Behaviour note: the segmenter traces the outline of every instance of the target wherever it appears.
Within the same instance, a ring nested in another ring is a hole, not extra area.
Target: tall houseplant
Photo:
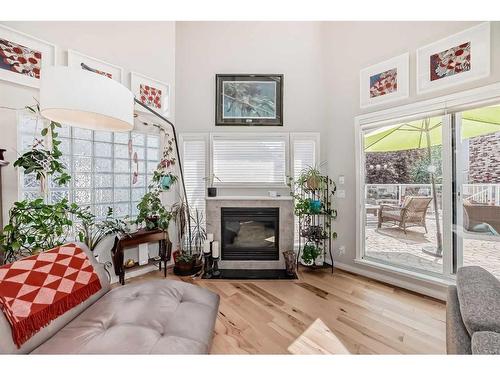
[[[82,209],[75,204],[70,204],[67,199],[51,204],[46,203],[44,197],[33,200],[24,200],[16,202],[9,211],[9,221],[0,234],[0,250],[3,254],[3,262],[11,262],[22,257],[63,244],[68,236],[73,230],[73,217],[82,221],[88,219],[88,212]],[[59,149],[60,143],[56,129],[62,127],[58,123],[50,121],[41,129],[41,134],[45,139],[34,139],[32,148],[23,154],[14,162],[14,166],[24,169],[24,173],[34,173],[35,177],[40,183],[42,193],[46,196],[46,186],[48,177],[52,177],[55,184],[66,185],[72,177],[67,173],[65,165],[59,160],[62,155]],[[40,116],[38,103],[37,105],[25,108],[37,116],[37,120],[46,121]]]

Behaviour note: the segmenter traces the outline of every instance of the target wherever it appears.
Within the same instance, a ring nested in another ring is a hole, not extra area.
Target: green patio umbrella
[[[434,117],[385,127],[376,130],[365,135],[364,140],[364,152],[388,152],[417,149],[427,149],[430,162],[432,166],[431,151],[431,147],[442,144],[442,117]],[[500,131],[500,106],[493,106],[467,111],[462,113],[462,118],[461,135],[462,139],[466,139],[493,133]],[[427,252],[440,257],[442,253],[442,238],[440,228],[434,174],[431,169],[430,173],[434,208],[437,231],[437,249],[432,251],[424,250]]]

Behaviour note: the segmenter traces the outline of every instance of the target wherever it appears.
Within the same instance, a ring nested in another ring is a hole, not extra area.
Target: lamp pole
[[[145,109],[161,119],[170,125],[173,135],[176,151],[181,182],[182,184],[184,198],[186,205],[187,212],[188,230],[188,234],[189,238],[188,239],[189,249],[191,249],[191,226],[190,213],[187,196],[182,167],[180,155],[177,138],[176,130],[174,124],[166,118],[143,103],[134,97],[134,101],[139,105]]]

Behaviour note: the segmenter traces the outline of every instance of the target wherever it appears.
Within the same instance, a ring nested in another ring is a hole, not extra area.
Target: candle
[[[209,241],[205,241],[204,243],[203,252],[206,254],[210,253],[210,243]]]
[[[214,241],[212,244],[212,257],[215,258],[219,258],[219,243],[218,241]]]
[[[214,241],[214,237],[213,233],[208,233],[207,236],[207,240],[208,242],[212,242]]]

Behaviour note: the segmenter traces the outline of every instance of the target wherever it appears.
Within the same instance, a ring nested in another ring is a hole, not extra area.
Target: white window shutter
[[[186,191],[191,213],[193,215],[196,208],[203,213],[203,217],[205,217],[205,201],[206,191],[204,178],[207,176],[206,169],[206,142],[203,138],[198,140],[183,140],[183,167]]]
[[[252,138],[246,139],[241,135],[232,137],[214,137],[213,142],[213,172],[220,180],[222,184],[257,184],[284,185],[286,181],[286,137],[272,137]]]

